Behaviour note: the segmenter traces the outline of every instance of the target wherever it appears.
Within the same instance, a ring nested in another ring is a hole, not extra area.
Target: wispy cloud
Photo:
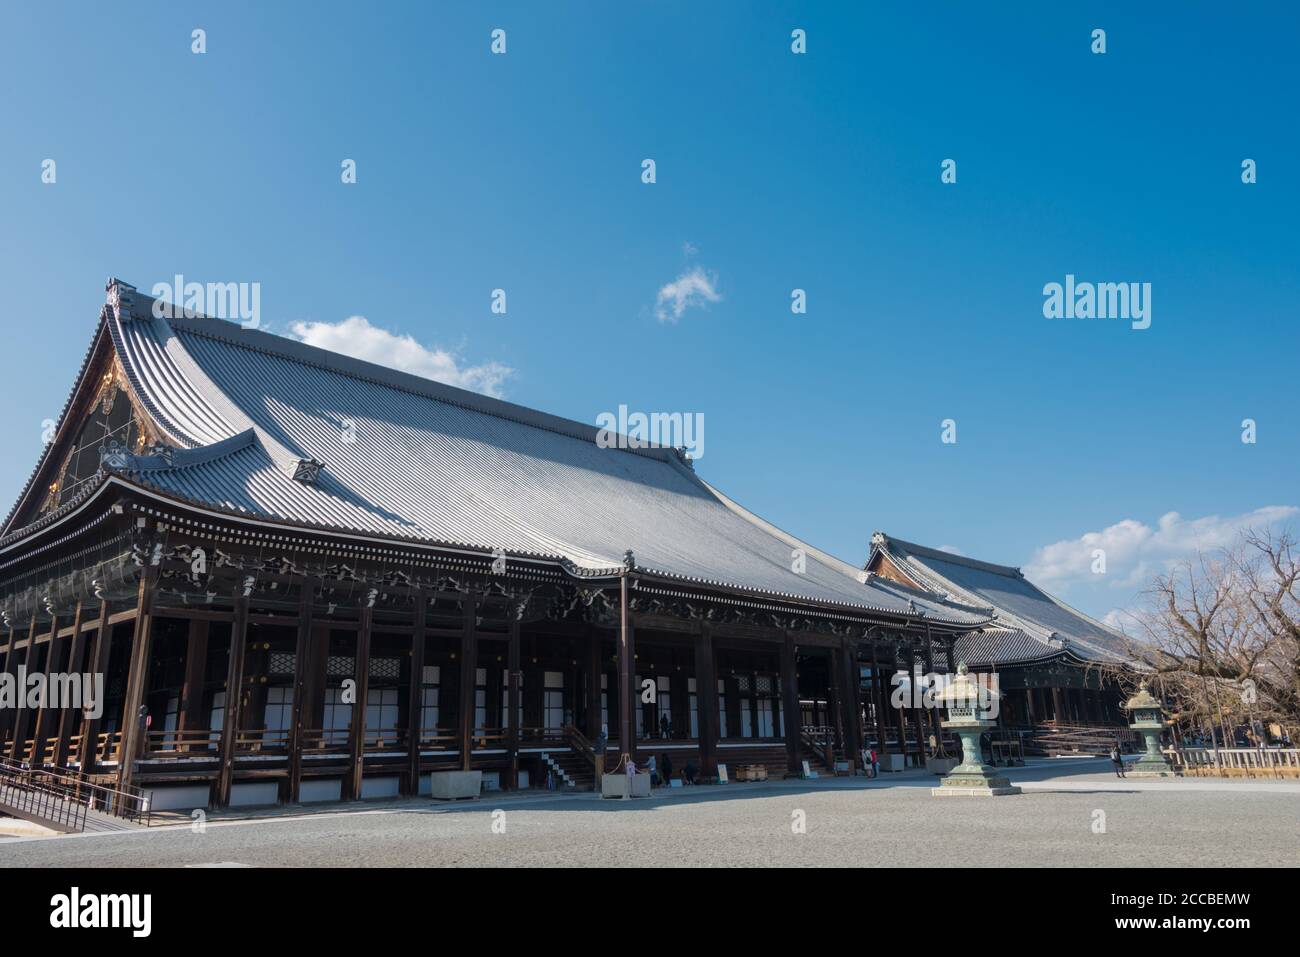
[[[655,312],[660,322],[677,322],[688,308],[703,306],[721,301],[722,297],[717,290],[717,276],[707,273],[700,267],[696,267],[681,274],[674,280],[661,287],[657,294]]]
[[[352,316],[340,322],[294,322],[291,327],[293,335],[308,344],[455,386],[497,397],[502,396],[502,385],[514,373],[513,369],[497,362],[489,362],[477,365],[465,365],[453,352],[440,348],[426,348],[409,335],[398,335],[371,324],[363,316]]]
[[[1097,584],[1102,577],[1093,572],[1094,551],[1104,549],[1106,562],[1105,582],[1111,586],[1130,588],[1143,586],[1156,574],[1166,570],[1175,562],[1191,557],[1197,552],[1232,545],[1243,528],[1263,529],[1291,521],[1300,515],[1300,508],[1293,506],[1268,506],[1237,516],[1208,516],[1190,520],[1174,511],[1160,517],[1155,527],[1133,519],[1125,519],[1106,528],[1039,548],[1024,569],[1025,577],[1046,588],[1067,588],[1072,585]]]

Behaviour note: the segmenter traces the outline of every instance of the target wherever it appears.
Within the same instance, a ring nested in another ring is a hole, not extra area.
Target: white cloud
[[[694,267],[661,288],[657,294],[655,312],[660,322],[678,322],[687,308],[721,301],[721,296],[716,289],[717,277],[709,274],[699,267]]]
[[[1262,529],[1295,519],[1300,513],[1300,508],[1292,506],[1268,506],[1237,516],[1210,516],[1190,520],[1175,512],[1165,513],[1154,527],[1133,519],[1125,519],[1101,531],[1089,532],[1074,539],[1064,540],[1039,548],[1023,570],[1026,577],[1048,590],[1074,585],[1097,584],[1101,579],[1113,587],[1143,587],[1154,575],[1167,569],[1175,562],[1191,557],[1197,552],[1233,545],[1242,529],[1250,527]],[[1092,572],[1097,548],[1105,551],[1106,572],[1104,576]],[[1110,614],[1123,613],[1121,608]]]
[[[965,557],[964,553],[959,549],[954,546],[948,545],[940,545],[936,550],[961,557]]]
[[[1110,610],[1101,620],[1106,626],[1129,635],[1139,634],[1141,629],[1139,614],[1139,610],[1116,607]]]
[[[307,344],[495,397],[501,397],[501,386],[515,371],[497,361],[468,366],[462,364],[455,354],[440,348],[426,348],[409,335],[398,335],[372,325],[363,316],[352,316],[338,323],[316,322],[294,322],[291,327],[293,334]]]

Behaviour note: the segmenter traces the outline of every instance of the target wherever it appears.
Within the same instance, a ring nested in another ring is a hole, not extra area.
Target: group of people
[[[665,752],[658,758],[651,754],[645,764],[644,770],[639,770],[633,760],[629,757],[624,763],[625,772],[629,777],[639,773],[647,773],[651,775],[651,787],[667,786],[672,782],[674,769],[670,753]],[[681,773],[681,780],[684,785],[693,785],[697,783],[698,769],[694,763],[688,761]]]

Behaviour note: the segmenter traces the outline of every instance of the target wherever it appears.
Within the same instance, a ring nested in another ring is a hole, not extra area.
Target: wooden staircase
[[[554,772],[560,789],[588,791],[595,789],[594,765],[585,757],[570,750],[557,749],[541,753],[541,759],[544,767]]]

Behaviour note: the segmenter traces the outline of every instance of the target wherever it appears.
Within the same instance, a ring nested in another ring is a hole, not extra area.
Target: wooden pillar
[[[872,688],[877,740],[877,753],[883,753],[887,737],[885,717],[886,713],[887,695],[884,688],[878,660],[878,643],[873,637],[871,646]]]
[[[827,649],[830,677],[830,691],[833,698],[832,709],[836,731],[835,737],[841,748],[847,749],[847,723],[845,719],[846,706],[845,697],[845,684],[843,672],[843,663],[839,647]]]
[[[360,608],[360,619],[356,642],[356,652],[354,664],[355,701],[353,706],[349,730],[350,746],[350,762],[349,773],[346,779],[345,800],[357,800],[361,799],[364,770],[366,721],[373,609],[367,605]]]
[[[944,747],[940,710],[937,706],[929,708],[930,724],[931,733],[936,743],[936,754],[940,757],[947,757]],[[933,645],[929,626],[927,623],[926,628],[925,663],[927,675],[932,676],[937,672],[934,663]],[[1001,721],[999,711],[999,722]]]
[[[53,613],[50,622],[50,633],[44,663],[45,695],[37,711],[32,730],[33,748],[31,759],[32,766],[38,767],[44,764],[45,746],[52,722],[53,711],[49,706],[51,679],[59,667],[58,658],[62,649],[62,643],[58,634],[60,625],[59,616]]]
[[[3,660],[0,664],[0,676],[13,674],[12,668],[16,668],[16,656],[15,645],[17,640],[15,628],[11,621],[8,634],[8,642]],[[4,741],[4,737],[9,731],[13,717],[16,712],[15,708],[0,709],[0,742]],[[4,750],[1,746],[0,750]]]
[[[474,598],[467,596],[463,602],[464,617],[462,633],[459,704],[459,744],[461,755],[461,766],[463,770],[470,770],[475,712],[477,653],[476,624],[477,604]]]
[[[56,743],[52,763],[59,768],[65,767],[73,728],[76,723],[77,710],[68,706],[65,701],[59,713]],[[70,639],[70,647],[65,671],[70,675],[82,675],[87,670],[81,666],[84,655],[85,638],[82,631],[83,602],[79,600],[76,605],[72,627],[73,633]],[[93,686],[83,686],[82,691],[83,705],[89,694],[93,693]]]
[[[183,731],[202,730],[207,724],[203,710],[209,628],[209,620],[196,618],[190,620],[188,629],[185,668],[181,692],[178,728]]]
[[[860,692],[860,669],[857,658],[856,642],[847,638],[842,638],[839,651],[843,663],[841,669],[844,687],[845,713],[845,743],[846,757],[851,769],[857,769],[861,763],[862,741],[861,697]]]
[[[783,728],[787,751],[787,773],[792,776],[797,776],[801,773],[800,730],[801,717],[799,712],[796,666],[796,650],[793,633],[787,631],[784,635],[781,651],[780,665],[782,696]]]
[[[636,747],[634,718],[632,709],[638,705],[639,697],[635,692],[634,684],[635,666],[635,637],[628,604],[628,584],[626,574],[620,580],[620,624],[618,649],[619,687],[621,764],[623,760],[635,761]]]
[[[307,714],[307,691],[312,659],[311,640],[313,631],[314,597],[315,584],[312,579],[304,577],[299,584],[298,620],[295,647],[293,693],[289,742],[289,775],[285,799],[290,803],[297,803],[300,799],[303,765],[304,727]]]
[[[408,733],[408,766],[406,778],[406,793],[410,796],[418,796],[420,792],[420,772],[421,752],[423,689],[426,652],[426,629],[428,594],[422,589],[417,589],[413,626],[410,662]]]
[[[235,588],[231,629],[229,658],[225,688],[225,703],[219,748],[220,762],[216,786],[215,803],[218,808],[228,806],[232,789],[235,753],[243,695],[244,671],[249,601],[243,592],[243,584],[237,584]]]
[[[595,741],[602,731],[601,700],[601,688],[603,671],[602,646],[599,632],[592,626],[589,630],[588,647],[588,660],[587,711],[586,734],[590,740]]]
[[[695,644],[695,665],[697,693],[697,720],[699,740],[701,775],[706,780],[715,778],[717,773],[717,749],[719,725],[719,716],[712,630],[711,625],[705,621]]]
[[[8,755],[10,760],[20,760],[25,742],[28,710],[25,705],[25,694],[21,694],[14,710],[12,725],[13,730]],[[35,664],[37,618],[34,611],[30,621],[23,664],[29,668]],[[19,666],[15,661],[14,669],[15,675]]]
[[[139,713],[147,687],[152,645],[152,609],[158,578],[158,566],[148,565],[141,575],[129,671],[121,721],[122,741],[118,772],[120,790],[129,790],[133,782],[135,761],[144,751],[144,727]]]
[[[918,753],[919,766],[924,767],[928,750],[928,744],[926,740],[926,731],[925,710],[922,705],[918,703],[916,666],[918,657],[916,650],[911,650],[908,657],[908,667],[913,683],[913,689],[912,702],[914,706],[912,710],[912,722],[914,726],[916,742],[918,747]]]
[[[94,708],[84,712],[81,728],[81,739],[78,751],[78,768],[84,774],[94,773],[98,757],[97,742],[103,711],[106,706],[107,684],[107,670],[110,658],[112,639],[111,628],[108,622],[110,611],[108,601],[100,601],[97,633],[92,646],[88,671],[94,676],[103,676],[98,690],[99,698],[94,703]],[[91,717],[91,710],[98,712],[98,716]]]
[[[1058,686],[1053,686],[1051,690],[1055,720],[1058,724],[1062,724],[1066,723],[1062,689]]]
[[[507,658],[507,733],[510,759],[507,787],[513,790],[518,789],[519,753],[520,682],[522,677],[520,659],[520,639],[521,625],[517,619],[510,622]],[[599,789],[599,781],[595,784]]]
[[[899,754],[905,761],[907,746],[906,736],[907,732],[907,715],[906,702],[901,702],[899,707],[893,707],[894,689],[892,682],[895,675],[903,670],[904,663],[902,649],[896,645],[891,651],[892,667],[889,690],[890,708],[894,715],[898,741]]]

